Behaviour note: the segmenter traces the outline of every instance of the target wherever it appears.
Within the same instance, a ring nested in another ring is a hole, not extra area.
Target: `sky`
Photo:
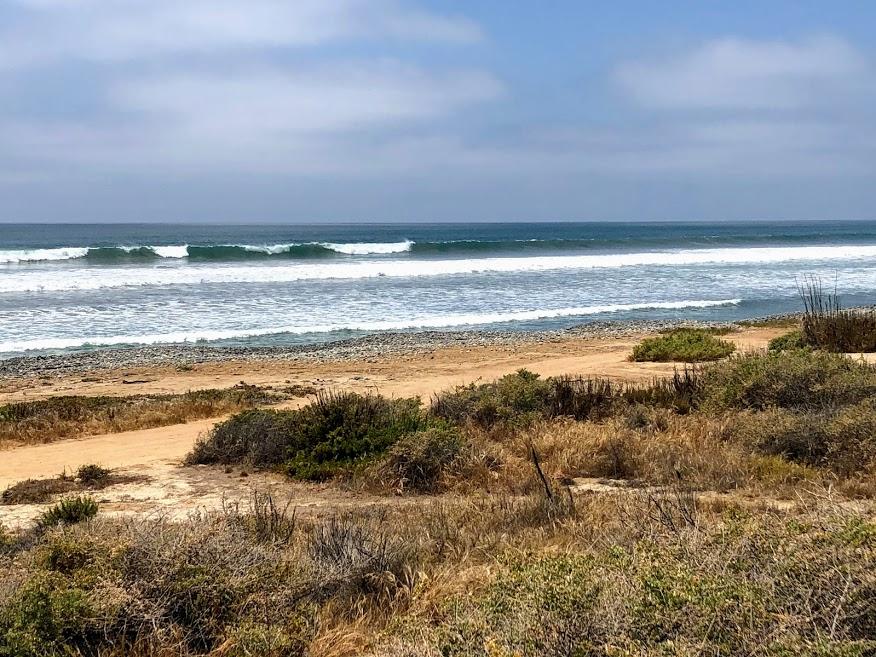
[[[0,222],[236,222],[876,219],[876,4],[868,0],[674,1],[548,2],[385,0],[0,0]]]

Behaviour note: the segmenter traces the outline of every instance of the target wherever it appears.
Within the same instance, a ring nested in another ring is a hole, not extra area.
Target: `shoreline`
[[[221,346],[193,343],[96,348],[91,350],[16,356],[0,359],[0,377],[6,380],[46,376],[62,376],[109,370],[130,369],[170,366],[185,367],[208,363],[275,361],[309,363],[323,363],[371,360],[428,354],[436,350],[455,347],[496,347],[564,341],[570,339],[601,339],[624,338],[684,327],[721,328],[737,329],[758,322],[793,320],[797,313],[754,318],[740,322],[709,322],[681,319],[596,321],[559,330],[434,330],[375,333],[355,338],[306,344],[273,346]]]

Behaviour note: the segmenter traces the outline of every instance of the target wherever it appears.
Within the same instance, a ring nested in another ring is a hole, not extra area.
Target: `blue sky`
[[[869,2],[556,2],[536,3],[388,0],[7,0],[0,5],[0,221],[187,221],[244,222],[546,220],[825,219],[876,218],[876,57],[872,37],[876,24],[876,4]]]

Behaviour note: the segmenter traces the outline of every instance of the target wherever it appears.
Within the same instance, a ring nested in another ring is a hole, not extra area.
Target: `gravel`
[[[686,326],[735,326],[730,324],[668,320],[662,321],[593,322],[561,330],[544,331],[482,330],[389,332],[338,341],[310,344],[282,346],[213,346],[205,344],[177,344],[111,348],[16,357],[0,360],[0,378],[12,378],[67,375],[105,370],[130,369],[157,366],[189,367],[201,363],[229,361],[270,361],[321,362],[353,360],[367,360],[429,353],[441,348],[457,346],[467,347],[502,346],[560,341],[571,338],[616,338]]]

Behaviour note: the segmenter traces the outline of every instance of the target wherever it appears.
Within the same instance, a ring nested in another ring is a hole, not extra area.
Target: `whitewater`
[[[446,329],[555,330],[593,321],[690,319],[705,321],[728,321],[799,310],[798,283],[813,274],[836,286],[850,305],[876,304],[876,224],[863,222],[781,223],[750,222],[734,224],[476,224],[289,226],[205,226],[130,224],[108,225],[0,226],[0,359],[18,354],[153,344],[280,345],[332,341],[378,332]]]
[[[876,245],[869,246],[709,249],[569,256],[504,257],[444,260],[396,260],[331,263],[299,263],[287,265],[256,266],[248,265],[217,265],[177,268],[159,267],[58,270],[35,277],[32,271],[10,271],[0,281],[0,292],[15,292],[85,290],[133,286],[193,285],[211,283],[289,283],[299,281],[325,279],[361,279],[381,277],[405,278],[445,276],[481,273],[512,273],[651,266],[688,266],[708,264],[766,264],[815,261],[832,262],[876,259]]]

